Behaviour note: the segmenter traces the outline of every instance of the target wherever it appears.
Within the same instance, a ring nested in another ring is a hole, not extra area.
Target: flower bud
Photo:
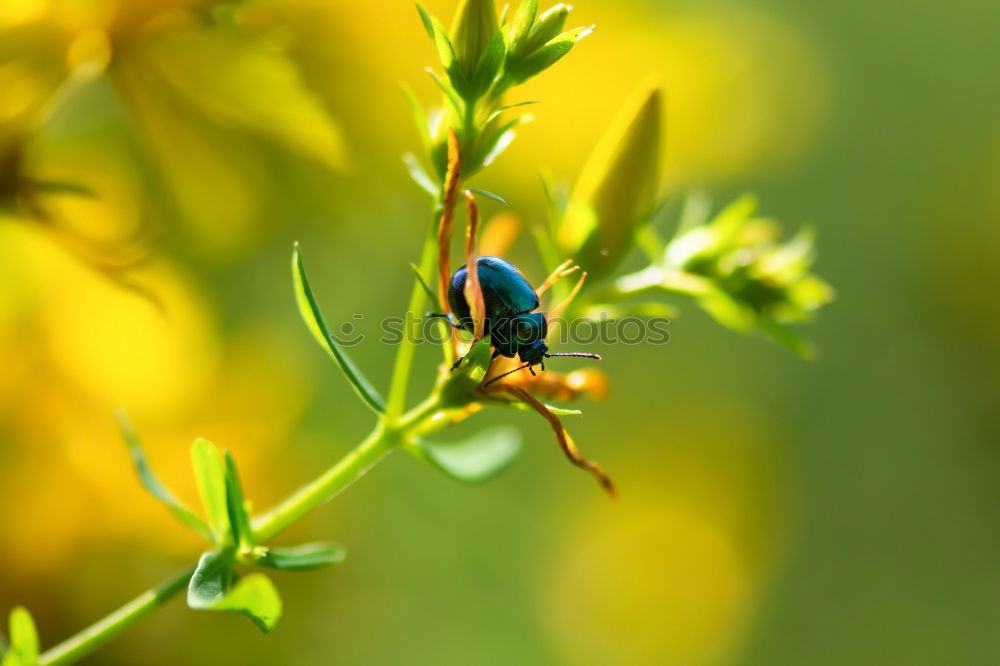
[[[537,13],[537,0],[522,0],[512,22],[509,38],[510,50],[517,51],[519,47],[527,37],[531,29],[534,24]]]
[[[527,34],[520,42],[513,45],[512,49],[516,57],[523,57],[536,51],[561,33],[566,22],[567,16],[573,8],[571,4],[560,3],[541,14],[531,25]]]
[[[564,256],[571,257],[595,278],[600,279],[616,266],[630,248],[636,225],[647,218],[654,210],[657,195],[662,127],[662,95],[659,88],[642,87],[637,91],[599,142],[587,162],[572,192],[567,209],[557,229],[557,241]]]
[[[493,0],[462,0],[453,20],[451,35],[451,40],[459,66],[466,77],[471,77],[481,56],[486,49],[487,45],[499,27]]]

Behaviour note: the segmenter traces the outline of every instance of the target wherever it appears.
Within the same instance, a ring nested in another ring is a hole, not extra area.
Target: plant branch
[[[146,591],[120,608],[66,640],[43,653],[39,660],[40,666],[57,666],[72,663],[90,653],[149,613],[163,605],[174,596],[185,589],[195,567],[192,565],[159,586]]]
[[[261,543],[279,533],[311,511],[326,502],[363,475],[398,445],[407,441],[441,408],[437,395],[433,395],[390,426],[380,421],[371,434],[338,462],[312,482],[304,486],[276,507],[254,520],[253,535],[256,542]],[[162,584],[145,592],[95,623],[48,650],[40,657],[39,666],[58,666],[72,663],[89,654],[185,589],[195,568],[193,564]]]

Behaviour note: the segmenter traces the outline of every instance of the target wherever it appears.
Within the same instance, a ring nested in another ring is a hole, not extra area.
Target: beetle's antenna
[[[596,354],[584,353],[576,352],[578,353],[557,353],[545,354],[545,358],[558,357],[575,357],[588,358],[597,360],[601,360],[601,356]]]
[[[509,375],[524,369],[529,368],[533,364],[527,363],[523,365],[495,377],[490,380],[482,385],[483,389],[484,388],[497,381]]]

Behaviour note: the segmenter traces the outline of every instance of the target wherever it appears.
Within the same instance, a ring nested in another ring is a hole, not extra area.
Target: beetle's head
[[[594,354],[578,352],[568,353],[556,353],[550,354],[544,340],[547,333],[547,321],[544,313],[523,313],[511,318],[509,328],[511,335],[509,346],[498,347],[499,340],[494,340],[494,344],[498,350],[506,356],[512,356],[515,349],[523,365],[503,373],[487,381],[483,386],[486,387],[516,372],[527,369],[534,375],[534,365],[541,365],[541,369],[545,371],[545,359],[555,357],[574,357],[589,358],[599,360],[600,356]]]
[[[521,361],[534,364],[543,362],[548,349],[544,342],[547,332],[547,323],[544,313],[522,313],[513,318],[511,327],[514,343]]]
[[[521,361],[532,365],[539,364],[544,364],[544,360],[548,354],[548,348],[542,339],[519,347],[518,354]]]

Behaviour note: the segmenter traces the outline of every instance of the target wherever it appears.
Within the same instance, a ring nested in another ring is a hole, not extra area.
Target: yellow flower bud
[[[622,259],[630,247],[635,226],[653,212],[657,195],[662,127],[662,94],[660,88],[643,86],[636,92],[598,143],[586,164],[572,192],[567,209],[557,229],[557,240],[564,256],[571,257],[595,278],[602,278]]]

